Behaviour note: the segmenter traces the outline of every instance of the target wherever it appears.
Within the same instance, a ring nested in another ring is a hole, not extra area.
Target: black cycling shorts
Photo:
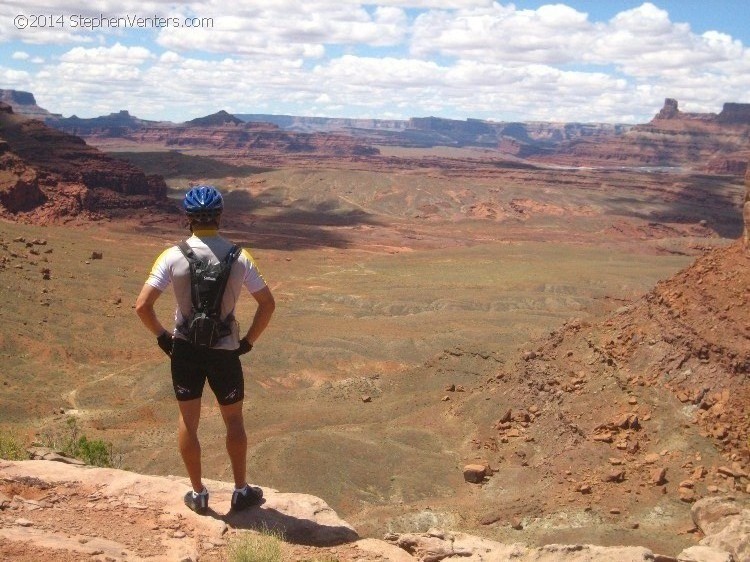
[[[206,380],[214,393],[219,404],[229,405],[244,399],[244,380],[240,359],[236,352],[231,350],[211,349],[201,349],[193,347],[190,343],[175,337],[171,360],[171,369],[172,379],[175,395],[178,401],[192,400],[201,397]]]

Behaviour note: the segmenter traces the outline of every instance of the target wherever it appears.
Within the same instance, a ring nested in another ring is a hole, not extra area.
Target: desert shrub
[[[228,546],[229,562],[282,562],[282,536],[279,532],[265,529],[260,532],[245,532],[237,535],[229,542]]]
[[[22,440],[12,433],[4,431],[0,431],[0,459],[11,460],[26,460],[29,458]]]
[[[74,452],[71,455],[82,460],[90,465],[102,467],[112,467],[112,444],[99,440],[88,440],[85,436],[81,436],[76,443]]]
[[[42,435],[43,445],[61,452],[65,455],[79,459],[90,465],[101,467],[111,467],[115,465],[112,444],[98,439],[90,440],[85,435],[81,435],[77,420],[73,417],[68,417],[66,421],[67,430],[61,431],[53,431]]]

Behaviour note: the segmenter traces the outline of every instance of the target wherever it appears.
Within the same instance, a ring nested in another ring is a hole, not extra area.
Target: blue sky
[[[486,0],[384,0],[365,3],[349,0],[257,0],[226,5],[218,0],[200,0],[179,4],[162,1],[100,0],[96,2],[43,0],[5,1],[0,7],[0,88],[33,91],[40,106],[58,114],[91,117],[126,109],[141,118],[179,122],[218,111],[396,119],[431,115],[458,119],[475,118],[503,121],[564,121],[633,123],[649,121],[667,97],[676,98],[685,112],[718,112],[726,101],[750,103],[750,24],[745,2],[684,0],[561,0],[556,3],[533,0],[510,2]]]

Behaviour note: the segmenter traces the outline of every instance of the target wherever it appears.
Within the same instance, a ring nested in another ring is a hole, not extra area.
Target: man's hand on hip
[[[173,336],[168,331],[164,331],[161,335],[157,337],[157,342],[159,346],[165,353],[167,355],[171,357],[173,346]]]
[[[238,355],[242,355],[247,353],[252,349],[253,345],[253,344],[248,341],[249,340],[242,338],[239,343],[239,347],[237,349],[237,353]]]

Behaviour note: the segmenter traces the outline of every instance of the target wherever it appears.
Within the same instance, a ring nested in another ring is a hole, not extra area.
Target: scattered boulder
[[[660,460],[661,458],[659,454],[653,453],[649,453],[651,454],[648,454],[644,457],[643,462],[647,464],[654,464]]]
[[[651,484],[659,486],[666,483],[666,476],[667,470],[664,466],[660,468],[657,468],[652,471],[650,479]]]
[[[465,466],[463,470],[464,480],[468,482],[477,484],[482,482],[487,475],[487,468],[485,465],[475,464],[470,464]]]
[[[696,494],[694,490],[690,488],[680,486],[678,490],[680,500],[686,503],[693,503],[696,499]]]
[[[718,532],[725,526],[727,521],[732,520],[741,516],[743,511],[743,506],[734,499],[730,497],[714,497],[712,498],[706,498],[696,503],[691,509],[691,516],[695,524],[707,535],[714,534]]]
[[[696,502],[691,509],[691,515],[696,525],[706,536],[699,544],[731,555],[730,560],[741,561],[750,560],[750,502],[740,502],[735,498],[727,496],[705,498]]]
[[[31,460],[42,460],[59,462],[74,465],[85,466],[85,462],[78,459],[66,456],[60,451],[56,451],[53,449],[46,447],[30,447],[26,450]]]
[[[606,474],[602,478],[604,482],[619,483],[625,481],[625,471],[622,469],[612,469]]]
[[[681,552],[677,560],[680,562],[736,562],[732,555],[724,551],[706,546],[698,545],[686,549]]]

